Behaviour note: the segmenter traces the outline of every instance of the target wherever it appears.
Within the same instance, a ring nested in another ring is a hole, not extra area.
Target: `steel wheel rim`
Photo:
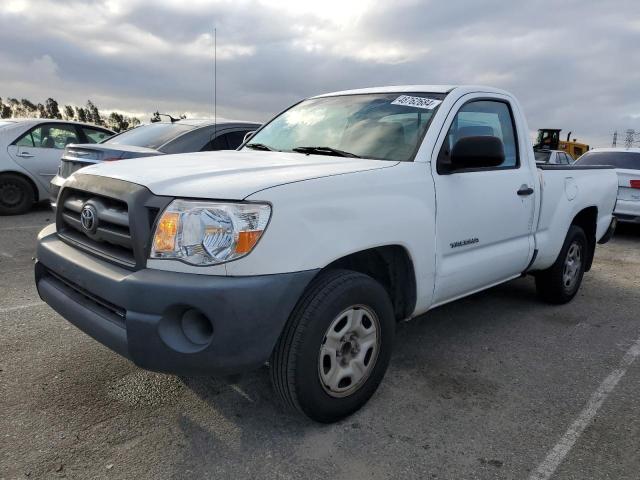
[[[582,246],[576,241],[571,243],[567,253],[564,264],[563,275],[563,285],[568,292],[573,289],[578,279],[582,264]]]
[[[13,183],[7,182],[2,182],[0,185],[0,204],[6,207],[14,207],[18,205],[22,202],[22,198],[23,194],[19,186]]]
[[[326,332],[320,348],[318,359],[318,371],[320,383],[327,394],[333,397],[347,397],[362,387],[373,370],[376,363],[380,347],[380,323],[377,315],[369,307],[362,305],[355,305],[346,309],[334,318]]]

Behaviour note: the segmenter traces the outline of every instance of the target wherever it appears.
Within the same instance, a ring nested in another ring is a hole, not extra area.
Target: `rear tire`
[[[35,199],[35,194],[31,184],[22,176],[14,174],[2,174],[0,177],[0,215],[16,215],[25,213],[31,209]]]
[[[270,372],[274,388],[282,403],[288,408],[299,411],[315,421],[329,423],[337,421],[353,413],[363,406],[375,392],[385,373],[390,359],[396,325],[391,302],[385,289],[371,277],[360,273],[346,270],[336,270],[322,273],[308,288],[291,315],[272,354]]]
[[[583,277],[588,256],[588,242],[583,229],[575,225],[571,225],[560,253],[554,264],[549,268],[536,274],[535,279],[538,296],[544,301],[553,304],[565,304],[572,300],[579,290]]]

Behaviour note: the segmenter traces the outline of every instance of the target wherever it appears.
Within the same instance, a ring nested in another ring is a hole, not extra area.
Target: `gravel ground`
[[[438,309],[399,328],[392,364],[378,392],[362,411],[336,425],[320,425],[282,411],[274,400],[266,369],[233,379],[183,378],[142,371],[80,332],[39,301],[33,282],[32,259],[37,231],[52,220],[52,212],[42,207],[22,217],[0,217],[0,478],[287,478],[528,479],[581,414],[605,379],[619,368],[626,353],[640,336],[640,228],[622,227],[612,242],[598,248],[595,262],[577,298],[567,306],[553,307],[538,303],[532,278],[520,279]],[[640,361],[628,363],[620,380],[583,429],[576,433],[552,479],[639,479],[640,472]]]

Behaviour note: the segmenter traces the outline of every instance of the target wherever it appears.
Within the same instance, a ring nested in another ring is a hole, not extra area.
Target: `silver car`
[[[168,154],[220,150],[234,150],[241,145],[246,134],[259,128],[259,123],[218,119],[217,124],[210,119],[191,119],[168,122],[160,122],[143,125],[116,135],[99,144],[81,145],[69,145],[65,150],[61,160],[58,173],[51,182],[50,189],[51,206],[55,208],[59,191],[66,178],[79,169],[94,163]]]
[[[28,211],[34,203],[47,199],[49,195],[49,183],[56,174],[62,153],[66,146],[73,143],[96,143],[104,140],[113,135],[113,132],[105,128],[83,123],[51,119],[1,119],[0,124],[0,215],[22,214]]]

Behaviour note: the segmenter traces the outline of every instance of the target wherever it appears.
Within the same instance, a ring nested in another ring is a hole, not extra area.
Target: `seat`
[[[53,137],[48,136],[44,138],[41,143],[41,148],[55,148],[55,141]]]

